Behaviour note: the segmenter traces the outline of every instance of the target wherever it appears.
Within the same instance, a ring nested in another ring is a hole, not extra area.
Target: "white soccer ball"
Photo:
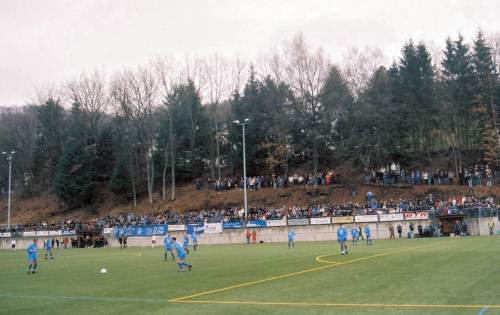
[[[102,274],[106,274],[107,273],[107,269],[103,268],[100,270],[101,275]]]

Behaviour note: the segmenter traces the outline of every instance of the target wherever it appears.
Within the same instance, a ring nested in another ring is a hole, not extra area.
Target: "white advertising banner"
[[[114,230],[114,228],[104,228],[103,230],[104,234],[112,234]]]
[[[4,233],[0,233],[0,237],[4,238],[8,238],[11,237],[11,233],[9,232],[2,232]]]
[[[355,222],[361,222],[359,223],[370,222],[378,222],[378,215],[356,215],[355,218]]]
[[[267,220],[266,223],[268,227],[275,227],[282,226],[286,226],[287,224],[286,218],[279,220]]]
[[[170,225],[169,223],[168,227],[168,231],[182,231],[186,230],[186,229],[185,225]]]
[[[24,237],[32,237],[36,236],[35,231],[24,231],[23,234]]]
[[[207,234],[211,234],[222,233],[223,231],[223,227],[222,223],[205,223],[204,226],[204,233]]]
[[[329,217],[319,217],[315,218],[311,218],[310,220],[310,223],[313,225],[326,224],[330,224],[331,222],[331,218]]]
[[[49,236],[49,231],[36,231],[36,236]]]
[[[393,213],[391,214],[380,214],[379,217],[381,222],[396,221],[400,221],[404,220],[404,216],[403,213]]]
[[[49,231],[49,236],[61,236],[62,234],[62,230],[59,230],[55,231]]]

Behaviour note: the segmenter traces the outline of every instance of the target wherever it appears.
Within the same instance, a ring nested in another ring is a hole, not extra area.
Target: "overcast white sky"
[[[378,47],[391,58],[397,56],[402,45],[409,37],[442,45],[448,35],[455,37],[459,31],[469,40],[480,28],[486,32],[500,32],[500,0],[433,0],[429,1],[391,0],[340,1],[328,0],[224,0],[174,1],[118,0],[114,1],[98,0],[63,1],[49,0],[14,1],[0,0],[0,106],[24,104],[31,99],[35,88],[53,85],[75,77],[84,70],[104,69],[108,72],[145,63],[151,57],[164,55],[183,56],[187,54],[201,56],[217,51],[226,56],[236,56],[250,60],[291,38],[296,32],[302,32],[309,43],[324,48],[334,61],[339,61],[348,47]]]

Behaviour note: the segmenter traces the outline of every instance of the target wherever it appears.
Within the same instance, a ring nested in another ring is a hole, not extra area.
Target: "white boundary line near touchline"
[[[492,305],[486,306],[477,304],[469,305],[465,304],[461,305],[446,304],[442,305],[438,304],[434,305],[430,304],[372,304],[338,303],[309,303],[267,302],[245,301],[205,301],[190,300],[186,301],[173,302],[174,303],[199,304],[215,304],[229,305],[233,304],[252,305],[286,306],[297,307],[297,306],[330,307],[334,307],[377,308],[424,308],[437,309],[441,308],[456,309],[467,309],[482,308],[478,314],[483,315],[488,308],[500,308],[500,305]],[[169,304],[172,303],[171,301],[164,299],[152,299],[130,298],[106,297],[76,296],[54,296],[32,295],[4,295],[0,294],[0,299],[29,299],[41,299],[77,301],[117,302],[140,302]]]
[[[125,298],[115,297],[103,297],[81,296],[55,296],[33,295],[18,295],[4,294],[0,294],[0,299],[6,299],[10,298],[15,299],[42,299],[61,300],[84,301],[92,301],[115,302],[141,302],[164,303],[168,303],[168,300],[164,299],[151,299],[133,298],[129,298],[123,297]]]

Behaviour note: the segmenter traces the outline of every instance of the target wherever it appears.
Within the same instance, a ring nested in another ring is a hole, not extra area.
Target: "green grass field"
[[[297,243],[295,249],[288,249],[285,244],[202,246],[187,257],[194,267],[191,272],[179,273],[174,262],[164,262],[162,248],[94,249],[55,250],[55,260],[39,260],[39,274],[27,276],[24,250],[0,252],[0,314],[290,314],[330,314],[334,313],[365,314],[500,314],[500,238],[477,237],[470,238],[375,241],[371,247],[361,244],[351,248],[348,256],[339,256],[336,242]],[[108,268],[108,273],[103,275],[98,272],[102,268]]]

